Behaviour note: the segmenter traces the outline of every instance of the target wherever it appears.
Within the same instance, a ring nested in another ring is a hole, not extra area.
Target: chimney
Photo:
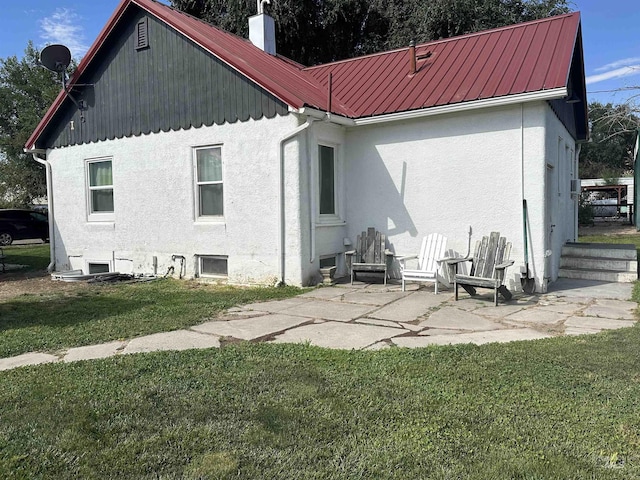
[[[249,18],[249,39],[255,46],[272,55],[276,55],[275,28],[274,19],[264,13],[264,3],[270,3],[270,0],[257,0],[258,14]]]

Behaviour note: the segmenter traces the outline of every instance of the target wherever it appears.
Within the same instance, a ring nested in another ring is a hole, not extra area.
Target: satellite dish
[[[61,75],[62,84],[63,90],[71,101],[75,104],[79,111],[81,121],[84,122],[83,110],[87,108],[86,103],[82,100],[76,100],[71,94],[71,89],[67,89],[67,69],[71,62],[71,55],[70,51],[66,46],[59,44],[53,44],[44,48],[40,54],[40,64],[49,70],[57,73]],[[78,86],[93,86],[93,84],[75,84],[71,87]]]
[[[71,55],[70,51],[66,46],[59,44],[52,44],[43,49],[40,54],[40,61],[43,66],[49,70],[59,73],[64,73],[71,62]]]

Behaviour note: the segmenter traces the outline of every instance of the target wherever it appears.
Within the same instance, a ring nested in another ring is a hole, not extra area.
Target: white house
[[[468,247],[468,227],[473,227],[473,241],[496,230],[512,242],[516,265],[507,271],[511,288],[519,286],[524,264],[523,199],[528,201],[529,267],[541,292],[557,277],[561,245],[577,238],[577,199],[571,188],[576,183],[579,144],[588,134],[580,17],[574,13],[323,65],[306,68],[275,54],[272,19],[262,14],[251,18],[251,43],[152,0],[123,0],[69,81],[70,98],[62,91],[24,147],[48,167],[52,223],[52,266],[57,270],[112,271],[222,278],[237,284],[283,282],[301,286],[318,282],[320,266],[336,264],[339,272],[346,273],[343,253],[369,225],[387,234],[388,247],[398,254],[416,253],[423,235],[437,231],[449,237],[449,247],[464,254]]]

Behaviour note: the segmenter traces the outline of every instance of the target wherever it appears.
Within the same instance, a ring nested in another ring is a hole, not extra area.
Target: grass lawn
[[[468,345],[375,351],[335,351],[304,345],[238,343],[217,349],[141,354],[67,364],[48,364],[0,372],[0,479],[94,479],[479,479],[640,479],[640,325],[630,328],[591,335],[478,346]],[[162,281],[144,284],[107,286],[23,295],[0,301],[0,348],[19,351],[23,343],[43,341],[45,350],[85,343],[184,326],[233,304],[265,297],[294,294],[296,290],[219,288],[187,282]],[[640,284],[635,284],[634,301],[640,301]]]
[[[6,256],[6,263],[13,264],[27,265],[26,271],[42,271],[46,269],[50,261],[50,248],[49,244],[32,244],[34,245],[11,246],[3,247],[3,250]],[[0,282],[2,281],[2,277],[0,275]]]
[[[200,323],[226,309],[236,305],[265,300],[287,298],[298,294],[303,291],[294,287],[276,288],[241,288],[201,284],[196,282],[165,279],[145,283],[110,285],[69,284],[65,282],[54,282],[45,277],[37,278],[39,288],[44,284],[45,288],[35,292],[23,292],[15,296],[0,295],[0,358],[32,351],[54,351],[75,346],[88,345],[154,333],[179,329]],[[49,261],[49,248],[46,244],[26,247],[9,247],[5,249],[8,263],[19,263],[29,265],[26,276],[46,267]],[[0,294],[18,284],[23,278],[0,273]]]
[[[600,243],[623,244],[631,244],[635,245],[637,249],[640,249],[640,233],[635,235],[623,234],[599,234],[579,235],[579,242],[584,243]]]
[[[101,478],[368,479],[640,479],[640,327],[588,336],[479,346],[467,345],[409,350],[396,348],[378,352],[332,351],[303,345],[235,344],[219,349],[130,355],[111,359],[67,364],[52,364],[0,372],[0,478]]]

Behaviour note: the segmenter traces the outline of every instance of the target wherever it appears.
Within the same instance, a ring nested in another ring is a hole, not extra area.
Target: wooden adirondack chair
[[[514,264],[514,260],[509,260],[511,245],[504,237],[500,237],[499,232],[492,232],[489,237],[483,237],[476,245],[474,256],[465,258],[448,260],[447,264],[454,268],[453,274],[455,290],[455,300],[458,301],[458,288],[460,284],[472,296],[476,294],[476,287],[494,289],[494,304],[498,306],[498,292],[507,300],[512,299],[512,294],[504,284],[505,272],[506,268]],[[471,269],[469,275],[458,273],[458,265],[465,261],[471,261]]]
[[[353,284],[357,272],[366,273],[383,273],[384,277],[384,283],[386,286],[388,267],[393,258],[393,254],[385,247],[386,235],[376,231],[374,227],[369,227],[366,232],[362,232],[357,238],[356,246],[355,250],[345,252],[346,259],[351,271],[351,284]]]
[[[435,284],[435,294],[438,294],[438,272],[440,268],[440,264],[445,260],[444,255],[445,255],[447,238],[440,234],[431,234],[423,238],[419,255],[405,256],[399,258],[402,277],[402,290],[405,291],[405,284],[407,281],[420,282],[429,282]],[[418,264],[416,269],[410,269],[406,268],[406,260],[418,259]]]

